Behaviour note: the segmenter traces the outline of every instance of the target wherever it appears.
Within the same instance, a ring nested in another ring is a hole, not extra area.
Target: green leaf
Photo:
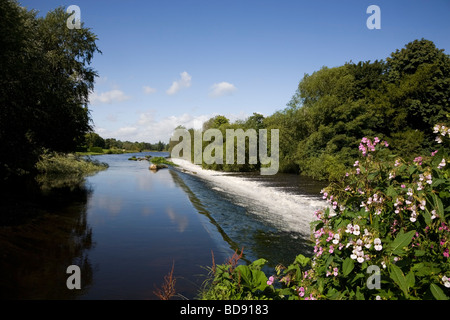
[[[440,287],[433,283],[433,284],[430,285],[430,290],[434,297],[438,300],[446,300],[450,299],[448,298]]]
[[[398,194],[394,186],[390,185],[387,189],[386,194],[387,196],[392,198],[393,199],[397,197],[398,195]]]
[[[414,271],[415,275],[419,277],[429,276],[433,274],[437,274],[441,272],[441,268],[438,268],[438,264],[430,262],[419,262],[421,263],[414,264],[411,268],[412,271]]]
[[[308,258],[304,256],[301,254],[299,254],[295,259],[294,263],[298,263],[299,264],[303,267],[304,267],[310,262],[310,258]]]
[[[327,260],[325,264],[325,267],[327,267],[333,262],[334,256],[332,255],[330,255]]]
[[[433,187],[435,187],[445,182],[447,180],[443,179],[437,179],[433,180],[433,181],[431,185]]]
[[[426,253],[426,251],[417,249],[417,250],[414,251],[414,255],[417,257],[422,256]]]
[[[354,260],[348,257],[344,260],[342,270],[344,276],[347,276],[354,268]]]
[[[407,297],[408,295],[409,288],[408,284],[408,280],[407,279],[400,268],[393,264],[390,268],[390,277],[397,285],[403,292]]]
[[[369,174],[368,173],[367,180],[371,181],[375,179],[379,174],[379,171],[374,171],[376,172],[373,172]]]
[[[442,190],[439,194],[439,198],[443,199],[448,198],[450,197],[450,192],[446,191],[447,190]]]
[[[359,300],[365,300],[364,294],[360,292],[360,288],[358,285],[356,292],[356,299]]]
[[[338,299],[340,295],[339,291],[338,291],[334,288],[330,288],[327,293],[326,295],[327,299],[334,300]]]
[[[260,259],[259,259],[255,261],[253,261],[250,265],[251,267],[255,267],[253,268],[260,270],[263,265],[267,263],[267,260],[262,258]]]
[[[397,236],[392,243],[391,242],[387,248],[387,250],[391,252],[391,254],[399,254],[403,253],[403,248],[408,246],[411,242],[412,238],[416,232],[415,230],[410,231],[406,233],[403,233],[403,229]]]
[[[267,285],[267,276],[260,270],[252,269],[248,266],[243,265],[239,265],[235,270],[236,272],[240,274],[241,280],[241,284],[246,287],[247,287],[252,291],[259,290],[263,290]]]
[[[413,272],[411,271],[407,274],[406,278],[408,285],[408,289],[414,287],[415,283],[415,277]]]
[[[423,212],[423,216],[425,221],[427,225],[431,224],[432,220],[431,219],[431,215],[427,208],[424,209],[427,209]]]
[[[351,281],[352,284],[354,284],[358,282],[358,280],[363,279],[367,278],[366,277],[366,275],[362,273],[358,273]]]

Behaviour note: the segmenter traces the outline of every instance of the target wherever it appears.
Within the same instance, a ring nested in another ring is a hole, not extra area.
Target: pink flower
[[[304,287],[300,287],[299,290],[299,296],[302,297],[304,296],[305,292],[305,291]]]
[[[334,276],[338,276],[338,269],[336,266],[333,270],[333,274]]]
[[[334,248],[332,244],[331,246],[330,244],[329,253],[333,253],[334,252]]]
[[[273,284],[274,280],[274,277],[272,276],[270,276],[267,282],[267,286],[268,284],[269,286]]]
[[[402,183],[401,188],[405,188],[407,187],[403,184]]]
[[[414,162],[418,164],[418,165],[422,165],[422,157],[418,156],[420,157],[416,157],[413,161]]]
[[[310,298],[306,297],[305,300],[316,300],[316,297],[315,299],[311,293],[309,297]]]
[[[336,209],[337,208],[337,204],[338,204],[335,200],[333,203],[333,209]]]
[[[435,156],[435,155],[438,151],[439,150],[435,150],[435,151],[431,153],[431,156]]]
[[[449,258],[450,254],[449,256],[449,249],[447,249],[449,248],[445,249],[443,255],[445,256],[443,257]]]

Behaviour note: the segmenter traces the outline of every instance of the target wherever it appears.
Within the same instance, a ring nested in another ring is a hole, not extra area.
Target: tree
[[[0,53],[0,107],[0,144],[9,152],[2,152],[0,159],[0,170],[3,177],[31,172],[38,158],[44,149],[61,152],[74,151],[83,139],[85,134],[91,130],[88,102],[88,94],[93,90],[94,80],[97,73],[89,66],[95,52],[100,52],[96,44],[97,37],[82,24],[80,29],[67,29],[66,22],[69,16],[62,7],[55,9],[42,18],[37,18],[35,11],[28,11],[13,0],[0,1],[0,25],[1,29],[0,42],[2,49]]]
[[[203,125],[203,131],[205,131],[211,128],[220,128],[220,126],[227,124],[229,124],[229,119],[224,116],[220,115],[216,115],[218,116],[213,117],[206,121]]]
[[[254,112],[252,116],[248,117],[244,125],[248,128],[252,128],[257,130],[265,128],[264,127],[264,117],[262,114],[256,113]]]
[[[403,49],[394,51],[386,60],[387,64],[388,78],[391,85],[389,95],[393,104],[395,104],[398,111],[393,115],[395,124],[400,128],[408,127],[414,130],[420,130],[426,132],[427,140],[433,140],[433,135],[430,129],[437,123],[445,119],[446,114],[450,108],[450,56],[444,53],[444,49],[438,49],[432,41],[421,39],[408,43]]]
[[[90,148],[95,147],[106,148],[105,140],[100,136],[96,133],[95,133],[92,132],[85,135],[85,142],[87,147]]]
[[[156,146],[156,150],[159,151],[163,151],[165,147],[165,144],[163,142],[159,141]]]

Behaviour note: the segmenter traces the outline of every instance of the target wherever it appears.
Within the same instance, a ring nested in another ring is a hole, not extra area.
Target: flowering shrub
[[[416,157],[410,164],[392,155],[385,156],[382,149],[389,146],[387,142],[381,142],[376,136],[373,142],[369,139],[363,138],[359,147],[364,159],[355,162],[354,171],[347,173],[345,179],[340,183],[332,184],[322,191],[324,197],[334,209],[327,208],[316,212],[314,257],[312,261],[314,276],[309,283],[309,293],[318,298],[395,299],[425,299],[429,298],[446,299],[450,292],[450,262],[449,258],[450,238],[449,216],[450,188],[449,170],[445,160],[449,158],[443,148],[434,152],[428,157]],[[450,136],[450,130],[441,124],[434,128],[436,133],[440,133],[437,143],[442,143],[442,137]],[[376,286],[368,281],[374,270],[378,272],[376,276],[379,281]]]
[[[339,183],[332,183],[321,192],[329,204],[328,208],[314,212],[317,218],[313,223],[314,256],[310,258],[299,255],[289,267],[278,266],[274,275],[269,276],[264,286],[258,281],[259,289],[252,292],[253,298],[294,299],[310,300],[318,299],[447,299],[450,295],[450,173],[446,146],[426,156],[417,157],[410,164],[388,151],[389,144],[376,137],[372,140],[363,138],[359,147],[362,156]],[[450,129],[443,125],[436,125],[433,130],[439,134],[436,142],[447,146]]]

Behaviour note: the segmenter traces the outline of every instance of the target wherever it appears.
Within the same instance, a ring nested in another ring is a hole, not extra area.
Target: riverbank
[[[75,174],[86,175],[95,173],[99,171],[105,170],[109,167],[106,163],[102,163],[96,160],[88,159],[82,157],[77,155],[71,154],[64,154],[51,153],[42,155],[36,165],[36,168],[40,174]]]

